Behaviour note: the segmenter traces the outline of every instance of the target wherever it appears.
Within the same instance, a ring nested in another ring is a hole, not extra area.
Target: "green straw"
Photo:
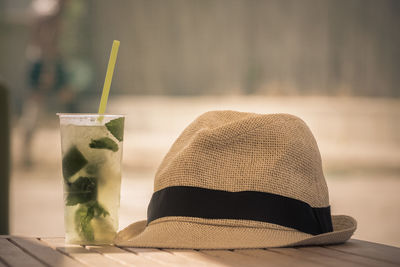
[[[115,66],[119,47],[120,43],[118,40],[114,40],[113,43],[111,52],[108,64],[105,80],[104,84],[100,103],[99,107],[98,114],[104,114],[106,109],[108,98],[109,93]]]

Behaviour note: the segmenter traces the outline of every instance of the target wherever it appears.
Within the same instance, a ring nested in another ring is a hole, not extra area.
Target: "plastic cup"
[[[112,243],[118,229],[118,214],[120,198],[121,170],[122,153],[123,145],[124,115],[90,114],[63,114],[59,113],[61,138],[62,158],[62,169],[64,185],[64,195],[65,239],[66,243],[75,244],[108,244]]]

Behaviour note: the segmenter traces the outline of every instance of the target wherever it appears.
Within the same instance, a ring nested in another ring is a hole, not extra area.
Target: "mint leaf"
[[[67,192],[77,192],[75,193],[88,192],[97,191],[97,179],[94,177],[84,177],[80,176],[75,182],[71,183],[67,183]]]
[[[80,205],[78,209],[75,214],[75,222],[76,230],[79,235],[83,240],[90,241],[94,241],[94,231],[91,222],[93,218],[97,218],[106,217],[110,213],[104,209],[97,201],[91,201]]]
[[[64,156],[62,160],[62,168],[64,179],[68,180],[67,179],[76,173],[85,166],[88,162],[81,152],[75,147],[77,146],[72,146],[69,150]]]
[[[91,143],[89,144],[90,148],[99,149],[108,149],[115,152],[118,151],[118,144],[114,142],[111,138],[105,137],[102,138],[94,140],[92,139]]]
[[[97,196],[97,179],[94,177],[79,177],[75,182],[71,183],[66,183],[66,191],[68,194],[66,200],[66,205],[70,206],[75,205],[79,203],[84,203],[92,200],[96,200]]]
[[[121,118],[115,119],[105,124],[106,127],[115,138],[120,141],[123,141],[124,120],[124,119],[122,116]]]
[[[105,217],[110,214],[109,213],[109,212],[104,209],[97,201],[93,206],[92,205],[94,211],[94,215],[95,217],[99,217],[101,216]]]
[[[80,237],[85,240],[88,241],[93,241],[94,239],[94,233],[93,228],[89,222],[93,219],[94,215],[93,209],[90,209],[90,205],[84,204],[79,207],[75,214],[75,222],[76,230]]]

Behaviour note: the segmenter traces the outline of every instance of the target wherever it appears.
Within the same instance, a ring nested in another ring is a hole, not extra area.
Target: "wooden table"
[[[105,266],[213,266],[305,266],[332,266],[336,267],[349,266],[400,266],[400,248],[383,245],[354,239],[344,244],[331,246],[267,249],[221,250],[186,250],[122,248],[114,246],[84,246],[64,244],[64,238],[42,238],[7,236],[0,236],[0,267],[9,266],[92,266],[100,267]]]

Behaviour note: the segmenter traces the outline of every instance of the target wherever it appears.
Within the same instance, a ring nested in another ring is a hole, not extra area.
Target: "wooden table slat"
[[[20,248],[6,238],[0,238],[0,257],[7,265],[12,266],[24,266],[41,267],[45,266],[45,265],[30,255],[25,252]]]
[[[67,267],[88,265],[97,267],[108,266],[210,266],[214,267],[229,266],[264,266],[268,265],[288,267],[319,266],[370,266],[389,267],[400,266],[400,248],[393,247],[359,240],[352,240],[341,245],[288,248],[254,249],[222,250],[200,250],[129,248],[110,245],[98,246],[84,246],[64,244],[64,238],[41,238],[0,235],[0,267],[41,266],[62,266]]]
[[[294,257],[267,250],[263,249],[239,249],[234,252],[238,253],[253,257],[259,258],[273,265],[292,267],[294,266],[303,267],[301,266],[310,267],[314,267],[320,266],[320,265],[312,261],[306,259],[299,261],[299,259]]]
[[[330,249],[329,249],[325,247],[303,247],[298,249],[301,251],[308,251],[308,252],[321,254],[322,256],[331,257],[358,264],[365,266],[372,266],[393,267],[398,266],[398,265],[386,262],[379,261],[371,258],[362,257],[360,256],[347,253],[338,250]]]
[[[400,248],[370,242],[353,239],[345,243],[338,245],[326,246],[326,248],[333,249],[347,253],[369,258],[375,259],[381,261],[393,263],[399,265],[400,263]]]
[[[51,266],[61,266],[66,267],[83,266],[83,265],[69,257],[54,249],[48,246],[44,243],[35,238],[16,237],[12,237],[11,240],[26,251],[31,255],[42,262]]]
[[[64,238],[41,238],[41,240],[45,242],[54,248],[63,253],[84,264],[97,267],[102,266],[126,266],[117,261],[104,256],[96,252],[91,251],[83,247],[83,246],[67,244],[64,243]]]
[[[127,248],[129,247],[125,248],[125,249],[145,258],[155,261],[163,265],[172,266],[182,265],[185,266],[198,266],[195,261],[187,258],[179,257],[178,257],[167,251],[162,250],[158,249],[142,248]]]
[[[352,266],[357,267],[362,266],[362,265],[355,263],[346,261],[341,259],[333,258],[327,258],[327,257],[317,253],[313,253],[308,251],[302,251],[297,248],[271,248],[268,250],[290,256],[295,257],[301,260],[307,260],[312,261],[320,265],[325,266],[337,267],[338,266]]]
[[[260,266],[265,265],[265,261],[261,259],[237,253],[233,251],[225,250],[200,250],[201,253],[215,257],[219,259],[220,263],[231,266]]]
[[[226,266],[225,264],[222,264],[218,258],[193,250],[187,249],[167,249],[164,251],[168,251],[176,256],[181,257],[195,261],[198,265],[199,266],[209,266],[213,267],[213,266],[217,267]]]
[[[132,266],[165,266],[155,261],[142,257],[133,253],[129,252],[126,250],[118,247],[112,246],[86,246],[89,250],[94,251],[121,263],[126,264]]]

